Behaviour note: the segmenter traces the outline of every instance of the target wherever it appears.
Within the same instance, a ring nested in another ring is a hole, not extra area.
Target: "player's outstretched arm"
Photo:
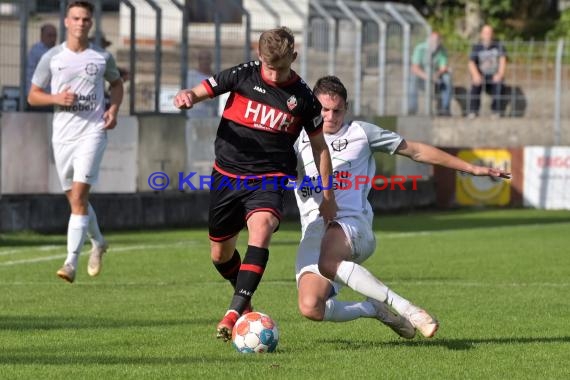
[[[174,99],[174,106],[180,109],[192,109],[193,105],[210,97],[204,85],[201,83],[190,89],[183,89],[179,91],[176,95]]]
[[[315,163],[320,175],[324,189],[323,192],[323,199],[319,209],[321,215],[326,223],[332,221],[336,216],[338,208],[332,187],[332,163],[329,151],[322,132],[309,137]]]
[[[507,178],[511,178],[511,173],[495,168],[484,167],[471,164],[455,156],[449,154],[433,146],[419,142],[403,140],[396,152],[396,154],[402,155],[410,158],[415,161],[429,164],[438,165],[464,172],[477,176],[485,176]]]

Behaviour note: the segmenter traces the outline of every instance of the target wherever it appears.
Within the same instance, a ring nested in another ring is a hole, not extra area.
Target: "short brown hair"
[[[328,95],[332,97],[339,96],[343,99],[346,104],[347,100],[347,91],[343,83],[338,77],[334,76],[325,76],[318,79],[313,89],[314,96],[317,96],[321,94]]]
[[[94,13],[94,6],[91,2],[85,1],[69,1],[67,8],[67,12],[65,13],[68,13],[70,9],[76,7],[80,7],[86,9],[92,14]]]
[[[287,26],[264,31],[259,38],[259,55],[265,62],[270,63],[275,62],[294,53],[294,37],[292,32]]]

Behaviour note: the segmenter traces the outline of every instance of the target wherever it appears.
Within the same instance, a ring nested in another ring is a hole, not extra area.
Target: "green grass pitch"
[[[400,294],[431,311],[442,323],[435,338],[404,341],[374,319],[362,319],[347,323],[315,323],[301,317],[297,309],[294,276],[294,260],[300,234],[298,222],[285,222],[273,239],[268,267],[254,300],[254,307],[276,319],[281,335],[276,354],[244,355],[215,339],[215,327],[228,305],[231,295],[230,284],[223,282],[210,263],[207,230],[153,230],[138,232],[105,232],[111,246],[101,275],[93,280],[86,272],[88,246],[84,251],[75,283],[70,285],[57,278],[55,273],[64,260],[65,236],[24,233],[0,235],[0,379],[249,379],[281,378],[286,379],[570,379],[570,211],[492,210],[378,216],[374,224],[379,246],[365,266]],[[345,288],[340,299],[361,299],[358,295]],[[237,246],[243,254],[247,237],[244,231]]]

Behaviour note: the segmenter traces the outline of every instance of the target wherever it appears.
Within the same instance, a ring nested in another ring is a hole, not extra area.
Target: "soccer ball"
[[[275,351],[279,339],[279,335],[277,327],[275,323],[268,315],[258,312],[251,312],[241,316],[237,321],[232,331],[232,342],[237,351],[243,353],[258,353],[271,352]]]

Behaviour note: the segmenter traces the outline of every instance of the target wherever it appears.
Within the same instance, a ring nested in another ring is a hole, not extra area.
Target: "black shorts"
[[[213,241],[220,242],[230,239],[241,231],[246,225],[247,219],[254,213],[258,211],[268,211],[280,219],[283,212],[283,205],[284,189],[279,177],[250,179],[238,178],[233,178],[223,175],[214,169],[212,173],[212,184],[210,188],[209,223],[209,238]]]

